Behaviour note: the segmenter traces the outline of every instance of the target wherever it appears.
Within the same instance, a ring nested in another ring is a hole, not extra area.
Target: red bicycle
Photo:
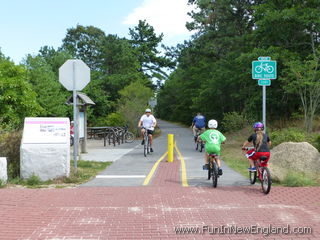
[[[251,184],[255,184],[257,177],[258,177],[261,183],[263,193],[267,194],[270,192],[272,183],[271,175],[269,170],[267,161],[265,161],[269,158],[266,156],[261,156],[259,160],[254,161],[256,169],[256,171],[249,171],[250,182]],[[246,150],[246,151],[254,149],[253,147],[245,147],[247,148],[242,148],[242,150]]]

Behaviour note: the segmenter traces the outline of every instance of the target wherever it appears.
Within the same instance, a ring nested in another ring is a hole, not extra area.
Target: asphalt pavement
[[[193,135],[191,129],[175,124],[160,120],[158,120],[158,125],[161,130],[161,135],[154,140],[153,146],[154,152],[145,157],[143,154],[143,147],[140,140],[136,140],[132,143],[125,143],[114,147],[113,145],[104,147],[102,141],[92,140],[88,143],[88,154],[81,154],[81,159],[85,160],[100,161],[113,161],[112,165],[103,171],[94,179],[82,185],[83,187],[112,186],[139,186],[143,185],[144,181],[156,163],[167,151],[167,134],[174,134],[176,145],[180,152],[185,162],[187,181],[189,186],[211,186],[211,181],[206,180],[207,172],[201,169],[204,162],[204,152],[195,151],[195,145],[193,141]],[[222,161],[222,166],[224,173],[219,179],[219,186],[244,186],[249,185],[249,181],[241,175],[230,168]],[[176,153],[175,161],[180,161]],[[166,161],[165,157],[162,161]],[[156,176],[157,169],[154,174]]]

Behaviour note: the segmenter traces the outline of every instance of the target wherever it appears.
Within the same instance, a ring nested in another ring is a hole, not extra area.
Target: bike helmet
[[[210,128],[217,128],[218,124],[218,122],[216,120],[212,119],[210,121],[209,119],[208,126]]]
[[[151,113],[151,108],[150,110],[149,108],[144,111],[147,113]]]
[[[254,122],[253,129],[256,130],[260,128],[263,130],[264,128],[264,124],[260,122],[256,122],[255,124]]]

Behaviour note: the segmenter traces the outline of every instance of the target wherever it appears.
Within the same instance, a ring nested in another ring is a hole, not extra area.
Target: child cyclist
[[[264,128],[264,124],[260,122],[256,122],[253,126],[254,132],[243,144],[242,149],[244,150],[246,146],[248,146],[253,141],[254,149],[247,151],[246,156],[249,160],[250,164],[250,168],[247,169],[250,171],[256,171],[256,168],[254,164],[254,161],[259,160],[261,156],[265,156],[268,158],[264,161],[268,163],[270,156],[270,151],[269,147],[271,146],[271,142],[270,139],[267,134],[263,133]]]
[[[218,174],[221,175],[223,173],[221,168],[219,156],[220,156],[221,144],[225,142],[226,138],[222,133],[217,130],[216,129],[219,123],[215,120],[213,119],[208,122],[208,127],[209,129],[207,130],[198,137],[198,141],[200,138],[205,144],[205,164],[203,167],[204,170],[207,170],[209,166],[208,159],[208,155],[211,154],[215,154],[217,155],[216,160],[218,167]]]

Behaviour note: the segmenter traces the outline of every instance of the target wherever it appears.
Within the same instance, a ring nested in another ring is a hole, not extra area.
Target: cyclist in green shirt
[[[207,170],[209,166],[208,161],[208,155],[210,154],[214,154],[219,155],[215,158],[217,159],[218,170],[218,174],[222,176],[222,170],[221,168],[219,156],[220,156],[221,144],[225,142],[226,138],[222,133],[217,130],[216,129],[218,125],[218,122],[213,119],[208,122],[208,127],[210,128],[198,137],[202,139],[201,140],[205,142],[205,164],[203,167],[204,170]]]

